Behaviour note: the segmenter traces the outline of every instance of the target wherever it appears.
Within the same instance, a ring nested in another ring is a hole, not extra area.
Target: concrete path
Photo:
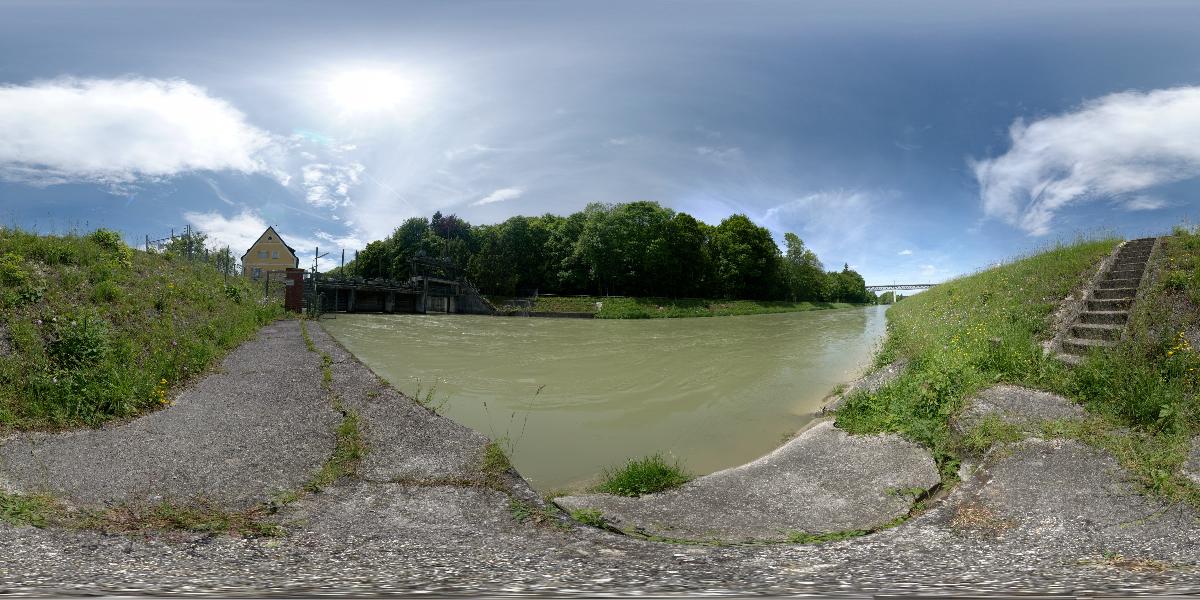
[[[243,509],[272,498],[275,494],[301,487],[328,460],[334,446],[333,431],[340,419],[321,384],[321,358],[305,350],[297,321],[282,321],[262,329],[258,336],[230,353],[217,370],[181,392],[170,407],[123,424],[57,434],[21,433],[0,442],[0,489],[12,493],[48,493],[71,505],[90,507],[115,504],[144,505],[167,501],[185,504],[201,502],[228,509]]]
[[[1002,422],[1016,426],[1026,432],[1039,433],[1044,422],[1063,420],[1082,420],[1085,415],[1084,409],[1070,400],[1052,393],[1010,385],[997,385],[982,391],[968,399],[963,410],[950,421],[951,429],[961,435],[967,433],[987,418],[993,416]]]
[[[609,524],[619,529],[669,538],[701,541],[746,542],[787,540],[794,533],[810,535],[875,528],[909,512],[915,495],[940,481],[933,460],[925,450],[894,435],[850,436],[827,421],[819,423],[774,452],[751,463],[702,477],[674,490],[635,498],[598,494],[556,498],[555,502],[565,510],[598,509]]]

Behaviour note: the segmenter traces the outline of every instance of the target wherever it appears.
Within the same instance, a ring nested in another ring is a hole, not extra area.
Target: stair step
[[[1119,254],[1116,258],[1116,263],[1144,263],[1148,260],[1149,256],[1148,254]]]
[[[1135,278],[1130,278],[1128,279],[1110,279],[1102,281],[1097,284],[1097,289],[1133,288],[1138,288],[1141,279]]]
[[[1062,345],[1063,351],[1069,354],[1082,355],[1087,354],[1097,348],[1106,348],[1114,346],[1115,342],[1106,340],[1073,338],[1067,338]]]
[[[1096,324],[1076,324],[1071,328],[1071,333],[1074,338],[1098,340],[1117,340],[1124,328],[1122,325]]]
[[[1092,291],[1092,298],[1099,300],[1107,300],[1123,298],[1133,298],[1136,296],[1137,288],[1133,287],[1131,288],[1118,288],[1096,289]]]
[[[1110,271],[1131,271],[1144,272],[1146,263],[1142,262],[1134,263],[1129,263],[1117,262],[1110,269]]]
[[[1140,279],[1142,274],[1142,270],[1113,270],[1108,272],[1107,276],[1105,278],[1106,280],[1117,279],[1128,279],[1133,278]]]
[[[1123,298],[1121,299],[1089,299],[1086,303],[1086,307],[1088,311],[1125,311],[1132,305],[1132,298]]]
[[[1127,311],[1085,311],[1080,313],[1078,322],[1084,324],[1105,324],[1122,325],[1127,322],[1129,314]]]

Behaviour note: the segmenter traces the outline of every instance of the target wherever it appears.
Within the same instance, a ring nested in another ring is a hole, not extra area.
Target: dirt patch
[[[959,532],[990,537],[996,537],[1013,528],[1015,524],[1010,520],[1001,518],[990,508],[981,502],[973,501],[964,504],[958,507],[950,522],[950,527]]]

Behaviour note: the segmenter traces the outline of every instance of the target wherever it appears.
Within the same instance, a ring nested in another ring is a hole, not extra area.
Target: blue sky
[[[1079,2],[456,2],[302,3],[0,2],[0,222],[46,231],[103,226],[118,229],[132,242],[191,224],[240,249],[271,223],[311,261],[312,247],[352,250],[386,235],[407,217],[453,212],[474,223],[494,223],[516,214],[570,213],[591,202],[655,201],[713,223],[743,212],[775,233],[798,233],[832,269],[847,261],[872,283],[945,280],[1061,239],[1108,230],[1133,238],[1200,218],[1200,47],[1198,2]]]

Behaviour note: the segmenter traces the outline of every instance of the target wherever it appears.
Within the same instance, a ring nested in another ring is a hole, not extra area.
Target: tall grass
[[[890,307],[887,339],[877,359],[882,364],[903,357],[910,359],[909,369],[894,382],[872,394],[856,394],[837,411],[837,425],[853,433],[897,432],[931,449],[945,476],[952,477],[958,463],[957,452],[950,441],[948,418],[960,409],[966,396],[994,382],[1036,379],[1064,370],[1057,361],[1043,356],[1038,342],[1051,336],[1048,319],[1069,291],[1084,283],[1097,263],[1112,250],[1118,240],[1106,239],[1064,245],[976,274],[947,282]]]
[[[279,302],[258,300],[256,289],[237,277],[226,282],[211,266],[129,249],[114,232],[101,230],[85,235],[37,235],[12,228],[0,228],[0,427],[24,429],[96,425],[107,420],[135,415],[169,403],[168,389],[199,375],[230,349],[252,336],[263,325],[283,315]]]
[[[1200,491],[1178,473],[1191,437],[1200,431],[1200,357],[1193,346],[1200,346],[1200,231],[1177,229],[1165,242],[1151,269],[1160,273],[1134,306],[1126,336],[1112,349],[1095,352],[1073,369],[1042,353],[1040,343],[1054,334],[1051,315],[1068,292],[1084,283],[1100,260],[1112,250],[1117,240],[1081,241],[937,286],[889,308],[889,336],[877,359],[882,364],[903,356],[911,360],[909,369],[893,383],[875,393],[854,395],[836,412],[837,424],[853,433],[897,432],[930,448],[942,469],[943,478],[953,480],[961,452],[978,450],[970,437],[953,440],[947,424],[971,393],[995,383],[1008,382],[1057,392],[1085,406],[1091,415],[1083,425],[1054,425],[1045,434],[1075,438],[1111,452],[1136,480],[1152,491],[1200,506]]]

